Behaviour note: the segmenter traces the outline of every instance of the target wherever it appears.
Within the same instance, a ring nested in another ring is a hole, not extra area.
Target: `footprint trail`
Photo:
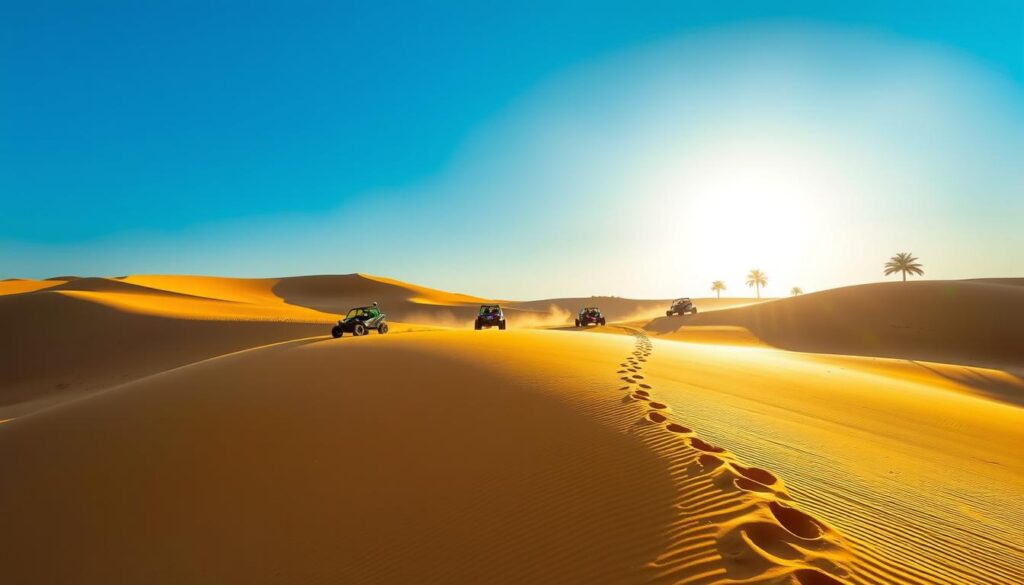
[[[746,583],[791,583],[807,585],[880,582],[869,576],[852,575],[849,569],[850,552],[842,536],[828,525],[797,508],[779,478],[767,470],[744,465],[726,449],[710,444],[696,436],[690,427],[671,420],[672,410],[669,405],[656,399],[654,386],[641,371],[653,352],[653,344],[643,330],[622,327],[635,338],[633,352],[620,364],[619,379],[627,384],[619,389],[626,393],[625,400],[635,402],[643,411],[635,429],[653,448],[671,461],[671,473],[679,488],[675,505],[677,518],[669,530],[669,546],[650,563],[656,582],[697,584]]]

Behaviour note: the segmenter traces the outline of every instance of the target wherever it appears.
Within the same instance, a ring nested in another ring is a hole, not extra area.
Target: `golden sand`
[[[569,313],[579,298],[523,303],[510,309],[510,331],[477,331],[397,323],[393,334],[331,340],[325,333],[341,308],[378,300],[389,314],[460,318],[483,300],[365,275],[284,279],[146,276],[57,281],[5,281],[0,311],[9,331],[0,365],[0,566],[7,581],[35,583],[396,583],[1006,583],[1024,582],[1022,515],[1024,388],[1014,363],[967,332],[958,347],[946,321],[934,340],[921,344],[889,324],[927,323],[924,308],[900,321],[866,312],[882,292],[868,288],[870,304],[848,290],[825,302],[811,295],[700,315],[600,328],[620,335],[516,328],[528,317]],[[978,283],[953,294],[1020,309],[1005,284]],[[877,358],[854,338],[871,325],[886,352],[931,350],[913,360]],[[823,330],[800,319],[820,319],[823,305],[832,307],[834,338],[812,346]],[[980,325],[1012,348],[1019,334],[995,328],[981,307]],[[946,304],[919,287],[920,304],[945,316]],[[860,322],[844,317],[849,304],[860,308]],[[858,356],[830,354],[837,343],[853,351]],[[636,308],[625,301],[613,309],[623,316]],[[963,304],[954,325],[969,323]]]

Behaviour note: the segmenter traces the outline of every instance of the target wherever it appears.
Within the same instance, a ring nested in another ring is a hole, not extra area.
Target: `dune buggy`
[[[598,307],[587,307],[580,310],[575,322],[575,327],[584,327],[593,324],[600,326],[606,325],[606,320]]]
[[[479,313],[474,322],[474,330],[480,330],[483,328],[498,327],[499,330],[504,330],[506,327],[506,321],[502,310],[499,305],[481,305]]]
[[[675,300],[666,312],[666,316],[683,315],[687,313],[696,314],[697,310],[690,298],[681,298]]]
[[[350,333],[354,336],[366,335],[372,329],[376,329],[380,335],[388,332],[388,325],[385,320],[386,316],[379,308],[375,301],[372,306],[352,308],[332,329],[332,337],[337,338],[342,337],[345,332]]]

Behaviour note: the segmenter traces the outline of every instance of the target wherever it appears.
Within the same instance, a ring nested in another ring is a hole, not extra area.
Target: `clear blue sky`
[[[172,272],[256,276],[363,271],[474,293],[521,297],[600,293],[658,296],[704,292],[708,278],[724,278],[739,295],[741,271],[759,265],[776,283],[814,289],[879,277],[884,255],[907,249],[921,256],[931,277],[1024,275],[1022,192],[1024,93],[1024,10],[1019,2],[521,2],[485,7],[480,3],[340,2],[6,2],[0,28],[0,277]],[[761,233],[776,257],[744,252],[760,245],[748,236],[767,201],[781,201],[791,213],[768,220],[841,223],[850,233],[795,227]],[[847,272],[822,270],[827,257],[847,263]],[[839,196],[852,209],[837,216],[829,198]],[[822,256],[786,255],[794,248],[819,250]],[[860,236],[880,245],[877,251],[856,244]],[[699,226],[680,216],[699,215]]]

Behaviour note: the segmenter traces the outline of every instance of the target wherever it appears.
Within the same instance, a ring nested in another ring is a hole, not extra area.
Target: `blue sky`
[[[61,274],[189,273],[258,276],[362,271],[440,287],[511,298],[594,293],[645,296],[700,295],[711,277],[725,280],[741,295],[742,271],[758,266],[773,278],[777,294],[796,284],[807,290],[878,279],[886,255],[907,249],[921,256],[932,278],[1024,275],[1024,180],[1018,167],[1024,158],[1024,11],[1018,3],[605,2],[517,3],[514,8],[451,3],[195,3],[43,2],[6,6],[0,30],[0,277],[43,277]]]

